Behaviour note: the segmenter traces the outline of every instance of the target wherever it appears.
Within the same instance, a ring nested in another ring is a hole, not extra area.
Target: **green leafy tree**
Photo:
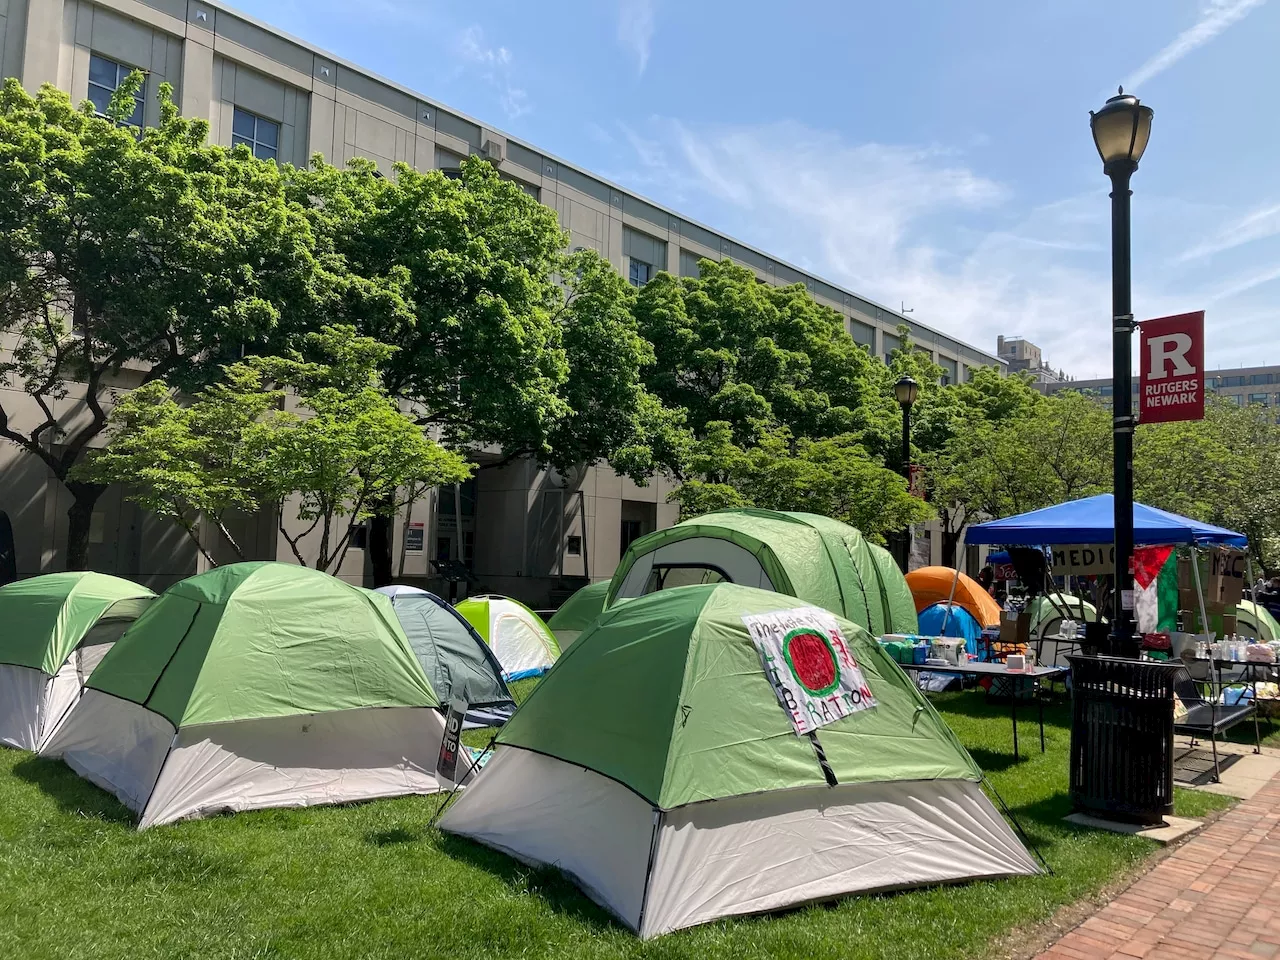
[[[526,455],[561,468],[605,459],[639,481],[682,455],[684,441],[679,418],[646,392],[637,370],[649,358],[649,345],[638,332],[629,306],[634,295],[610,265],[593,252],[563,253],[568,239],[552,212],[477,157],[465,161],[457,179],[398,165],[393,178],[381,178],[371,163],[357,160],[344,170],[316,159],[310,169],[289,172],[291,196],[305,206],[325,257],[342,277],[343,314],[363,332],[398,348],[382,370],[387,390],[410,405],[419,422],[449,448],[493,467]],[[391,575],[390,522],[378,517],[370,534],[375,581],[387,582]]]
[[[117,89],[107,117],[97,117],[89,103],[76,110],[66,95],[47,85],[33,97],[11,78],[0,93],[0,331],[13,345],[0,364],[0,384],[16,389],[37,416],[0,404],[0,436],[43,462],[71,494],[65,565],[74,570],[86,565],[91,514],[105,486],[93,480],[72,478],[72,470],[106,429],[111,391],[158,380],[193,388],[217,376],[223,364],[240,357],[246,344],[272,351],[317,321],[330,292],[312,252],[311,231],[300,209],[286,200],[281,172],[275,164],[256,160],[243,148],[231,150],[207,144],[208,123],[180,117],[168,84],[160,87],[160,126],[137,133],[118,124],[130,113],[143,76],[136,72]]]
[[[1240,531],[1248,537],[1252,556],[1260,568],[1271,572],[1280,568],[1280,490],[1272,479],[1280,474],[1280,427],[1274,422],[1274,412],[1258,405],[1242,407],[1224,398],[1209,396],[1203,421],[1139,425],[1135,435],[1134,468],[1136,497],[1140,502]]]
[[[209,386],[189,404],[183,405],[164,381],[153,381],[123,395],[111,411],[108,428],[111,441],[105,449],[94,451],[71,471],[73,482],[125,485],[130,500],[181,527],[209,563],[216,565],[217,546],[203,536],[201,518],[213,525],[237,559],[248,559],[227,522],[234,512],[251,513],[259,509],[262,492],[268,488],[268,430],[261,421],[280,402],[280,391],[262,391],[258,372],[243,364],[228,368],[226,382]]]
[[[829,438],[796,440],[785,427],[744,450],[732,442],[732,426],[724,422],[709,423],[707,439],[695,445],[690,464],[698,476],[683,483],[670,497],[680,504],[682,517],[691,517],[717,509],[746,506],[817,513],[847,522],[872,539],[882,540],[885,534],[928,519],[933,514],[928,505],[907,492],[905,480],[867,455],[855,436],[847,434]]]
[[[340,569],[355,529],[378,509],[398,510],[405,491],[463,481],[471,472],[465,460],[428,439],[412,417],[400,411],[381,384],[378,372],[394,348],[360,336],[350,327],[327,327],[304,338],[309,354],[322,359],[305,361],[302,356],[250,358],[227,367],[225,381],[202,390],[188,407],[181,407],[156,384],[127,399],[113,416],[111,444],[79,469],[99,482],[132,483],[130,497],[176,520],[199,543],[195,513],[209,515],[239,553],[223,522],[225,511],[271,508],[296,560],[304,565],[309,549],[317,570]],[[304,526],[300,531],[286,521],[291,511]],[[212,551],[203,543],[201,549],[212,561]]]
[[[945,521],[952,551],[961,528],[981,516],[996,519],[1107,491],[1111,488],[1111,417],[1095,400],[1069,390],[1047,397],[1028,398],[1005,408],[999,419],[974,418],[959,424],[942,450],[931,459],[929,473],[932,495],[936,503],[946,506]],[[990,385],[983,389],[989,398]]]

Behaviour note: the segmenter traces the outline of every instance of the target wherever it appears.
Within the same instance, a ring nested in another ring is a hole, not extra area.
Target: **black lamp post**
[[[1115,559],[1116,564],[1112,635],[1117,653],[1127,650],[1133,637],[1133,579],[1129,564],[1133,551],[1133,430],[1131,337],[1135,327],[1131,301],[1130,217],[1130,178],[1137,169],[1150,135],[1153,110],[1119,88],[1118,95],[1109,99],[1101,110],[1090,113],[1092,135],[1112,187],[1113,358],[1113,468]]]
[[[894,389],[895,396],[901,407],[903,416],[902,437],[902,473],[910,486],[911,454],[911,409],[917,399],[919,386],[912,377],[905,375],[896,382]],[[911,538],[909,528],[901,537],[901,549],[900,566],[904,572],[908,570],[910,560]]]

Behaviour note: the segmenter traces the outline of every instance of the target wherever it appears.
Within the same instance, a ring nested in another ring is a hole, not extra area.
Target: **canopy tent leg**
[[[1194,543],[1191,547],[1191,565],[1200,611],[1200,623],[1203,631],[1209,634],[1207,614],[1199,571],[1198,556]]]

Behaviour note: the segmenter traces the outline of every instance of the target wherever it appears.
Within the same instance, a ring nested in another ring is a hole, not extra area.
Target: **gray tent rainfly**
[[[467,726],[496,726],[506,722],[515,710],[515,703],[502,677],[502,668],[492,650],[461,615],[445,600],[427,591],[406,584],[378,588],[377,593],[389,598],[393,611],[424,671],[444,706],[454,699],[464,700],[469,706],[466,719]]]

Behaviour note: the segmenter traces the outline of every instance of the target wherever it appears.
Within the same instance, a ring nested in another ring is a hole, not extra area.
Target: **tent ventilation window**
[[[663,590],[683,586],[734,582],[723,570],[710,565],[696,564],[655,564],[645,585],[643,594],[646,595]]]

